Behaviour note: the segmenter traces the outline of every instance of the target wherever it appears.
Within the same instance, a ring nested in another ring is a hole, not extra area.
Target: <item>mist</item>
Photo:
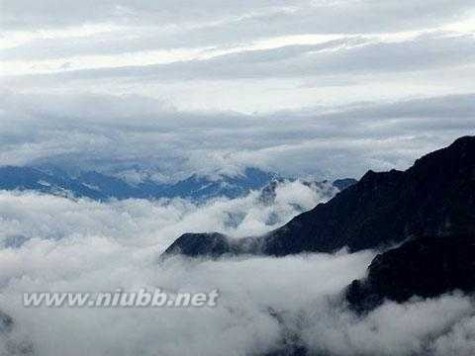
[[[457,293],[430,300],[413,300],[401,305],[388,302],[365,316],[358,316],[349,310],[342,296],[343,290],[352,280],[363,277],[376,251],[368,251],[352,254],[342,251],[335,254],[312,254],[281,258],[259,257],[226,258],[215,260],[190,260],[175,256],[159,264],[158,255],[183,232],[216,231],[226,233],[233,238],[264,233],[285,223],[302,210],[307,210],[331,197],[327,191],[315,191],[297,181],[281,185],[272,204],[263,204],[257,191],[239,200],[218,199],[199,206],[181,199],[156,201],[130,200],[101,203],[85,199],[76,200],[33,193],[0,192],[1,237],[0,264],[0,309],[13,317],[15,324],[12,334],[0,336],[0,349],[5,355],[10,344],[30,344],[36,355],[243,355],[264,354],[280,350],[291,340],[317,354],[352,355],[409,355],[416,354],[445,355],[449,354],[470,355],[474,350],[475,317],[473,300]],[[75,291],[84,292],[113,291],[118,288],[128,291],[158,288],[172,292],[220,290],[218,305],[214,308],[25,308],[22,304],[22,293],[37,291]]]

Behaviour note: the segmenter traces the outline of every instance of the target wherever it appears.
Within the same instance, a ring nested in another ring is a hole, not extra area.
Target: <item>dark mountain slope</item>
[[[475,137],[466,137],[458,140],[449,147],[432,153],[420,159],[407,172],[393,171],[382,173],[369,172],[357,183],[336,196],[333,200],[297,217],[288,224],[265,237],[263,253],[273,255],[282,255],[307,251],[331,252],[346,246],[353,251],[376,247],[402,241],[411,236],[438,236],[456,233],[475,234]]]
[[[413,296],[417,296],[425,298],[434,297],[444,293],[456,290],[460,290],[467,293],[475,291],[475,236],[463,236],[458,235],[447,237],[426,237],[406,242],[399,247],[378,255],[372,262],[368,269],[367,279],[354,281],[347,290],[346,295],[348,300],[355,310],[362,311],[368,310],[377,306],[387,299],[399,302],[404,302]]]
[[[377,173],[370,171],[357,183],[347,188],[327,203],[319,205],[311,211],[301,214],[282,227],[264,236],[248,239],[241,242],[243,247],[238,251],[234,249],[222,253],[248,253],[281,256],[305,252],[332,252],[347,246],[351,251],[388,246],[414,236],[444,236],[456,234],[475,236],[475,137],[466,137],[458,139],[448,147],[429,154],[416,161],[413,167],[404,172],[393,170],[389,172]],[[175,250],[188,251],[187,256],[199,256],[201,247],[195,250],[183,248],[192,239],[188,233],[186,240],[180,238],[173,244]],[[207,239],[199,238],[204,244]]]
[[[180,237],[180,242],[176,241],[167,249],[168,253],[174,255],[178,254],[187,255],[197,255],[205,257],[210,257],[212,258],[220,256],[227,253],[230,253],[235,250],[226,236],[218,233],[211,233],[209,234],[185,234]]]

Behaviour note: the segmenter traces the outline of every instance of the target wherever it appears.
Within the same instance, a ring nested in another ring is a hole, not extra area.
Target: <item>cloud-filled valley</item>
[[[414,300],[402,305],[387,303],[365,316],[358,316],[348,309],[340,293],[353,279],[362,277],[374,254],[371,250],[349,255],[344,250],[334,255],[319,254],[280,258],[261,257],[195,261],[185,260],[178,257],[159,263],[157,258],[166,246],[182,232],[215,230],[227,233],[235,237],[263,233],[276,225],[265,225],[269,214],[278,215],[276,226],[282,225],[297,213],[293,209],[297,203],[309,210],[323,198],[301,183],[295,182],[279,187],[274,204],[263,208],[256,194],[234,200],[218,200],[199,207],[185,201],[151,202],[142,200],[102,203],[27,193],[3,192],[0,196],[2,237],[23,236],[17,245],[4,246],[0,252],[0,280],[2,309],[15,317],[16,331],[2,342],[16,343],[31,342],[38,355],[99,355],[162,354],[179,355],[196,354],[221,355],[265,354],[285,347],[285,343],[296,339],[317,354],[329,352],[336,355],[366,354],[410,355],[416,353],[469,355],[473,347],[474,320],[473,303],[470,298],[456,293],[431,300]],[[24,308],[19,297],[25,291],[69,291],[136,290],[144,287],[181,291],[220,289],[220,299],[217,307],[209,309],[75,309]],[[240,223],[229,224],[230,215],[240,216]]]

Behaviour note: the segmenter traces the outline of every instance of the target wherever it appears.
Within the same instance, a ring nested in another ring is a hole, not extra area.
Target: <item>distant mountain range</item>
[[[464,137],[457,140],[450,146],[424,156],[405,172],[394,170],[389,172],[377,173],[370,171],[358,182],[344,190],[328,202],[298,216],[282,227],[263,236],[233,239],[218,233],[202,234],[183,234],[164,253],[163,257],[179,254],[191,257],[204,256],[215,258],[225,255],[239,255],[246,254],[280,256],[302,253],[319,252],[334,252],[345,247],[352,252],[367,249],[385,249],[398,246],[377,257],[370,267],[368,280],[354,282],[348,292],[348,298],[353,305],[374,306],[386,298],[402,301],[413,295],[432,296],[455,289],[467,291],[475,290],[475,254],[473,249],[475,242],[475,137]],[[467,274],[463,279],[460,274]]]
[[[7,190],[30,190],[49,194],[73,197],[85,197],[96,200],[101,200],[137,198],[146,199],[171,198],[179,197],[188,198],[198,201],[221,196],[231,198],[242,196],[253,190],[262,188],[271,181],[274,175],[254,168],[246,168],[242,174],[234,176],[220,176],[217,180],[193,175],[186,179],[170,184],[147,180],[136,184],[132,184],[118,177],[110,176],[94,171],[86,171],[73,176],[58,169],[46,169],[31,167],[23,167],[5,166],[0,168],[0,189]]]
[[[116,199],[120,200],[132,198],[145,199],[176,198],[184,198],[199,202],[219,197],[235,198],[247,195],[250,191],[263,189],[263,199],[271,199],[272,192],[279,184],[293,179],[283,178],[274,173],[266,172],[256,168],[247,168],[240,174],[232,176],[222,175],[212,178],[196,175],[196,174],[174,183],[162,183],[151,180],[145,180],[139,183],[132,184],[123,179],[94,171],[86,171],[73,175],[56,168],[4,166],[0,168],[0,190],[8,190],[33,191],[55,195],[79,198],[83,197],[101,201]],[[332,183],[337,191],[341,190],[354,183],[354,179],[341,179]],[[318,182],[304,181],[306,185],[325,184],[327,182]]]

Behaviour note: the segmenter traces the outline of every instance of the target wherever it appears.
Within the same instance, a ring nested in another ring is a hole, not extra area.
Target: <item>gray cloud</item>
[[[40,3],[28,0],[3,0],[2,5],[4,14],[2,24],[10,28],[45,28],[71,26],[77,26],[90,23],[114,22],[122,24],[136,24],[191,25],[204,28],[207,33],[199,32],[200,36],[213,36],[215,40],[220,36],[238,39],[248,39],[257,35],[272,36],[293,33],[312,33],[377,32],[409,30],[440,25],[442,23],[456,20],[473,7],[469,2],[460,0],[412,1],[397,1],[393,0],[384,2],[362,1],[357,2],[345,0],[335,2],[298,0],[292,1],[276,1],[262,0],[245,2],[230,0],[224,1],[208,0],[197,3],[190,1],[146,1],[124,0],[94,2],[88,1],[69,1],[47,0]]]
[[[27,76],[25,80],[77,80],[105,78],[131,78],[135,80],[158,81],[168,80],[177,81],[206,80],[233,80],[245,78],[259,79],[266,78],[311,77],[309,76],[326,77],[348,75],[360,75],[382,73],[424,71],[447,66],[452,68],[472,63],[475,58],[475,41],[472,35],[454,35],[439,33],[422,35],[414,39],[397,42],[377,42],[362,38],[346,38],[315,45],[297,45],[265,50],[252,50],[223,55],[204,60],[181,61],[169,64],[130,66],[114,68],[88,69],[40,75]]]
[[[473,94],[407,100],[384,104],[374,102],[339,108],[317,108],[305,111],[287,111],[263,115],[249,115],[222,112],[210,113],[193,113],[177,111],[156,100],[133,96],[120,97],[89,95],[17,95],[10,94],[2,96],[1,164],[29,164],[46,161],[91,166],[110,166],[134,163],[165,170],[165,174],[174,174],[178,171],[192,171],[206,167],[211,171],[228,166],[258,166],[291,174],[319,174],[327,176],[359,176],[369,169],[405,168],[419,155],[449,143],[458,136],[474,133],[473,118],[475,111]]]
[[[386,99],[447,94],[474,91],[469,78],[473,74],[474,48],[469,21],[474,16],[472,3],[464,1],[359,1],[303,1],[281,2],[262,0],[256,2],[216,1],[195,2],[103,1],[93,7],[89,2],[49,1],[31,3],[23,1],[3,1],[2,26],[9,32],[5,32],[1,58],[6,62],[1,77],[2,88],[25,93],[89,92],[138,94],[169,98],[179,108],[220,109],[249,112],[255,110],[274,111],[285,107],[314,106],[316,102],[353,102],[357,100],[374,100],[382,93]],[[324,43],[310,45],[307,38],[295,38],[291,35],[330,35]]]

